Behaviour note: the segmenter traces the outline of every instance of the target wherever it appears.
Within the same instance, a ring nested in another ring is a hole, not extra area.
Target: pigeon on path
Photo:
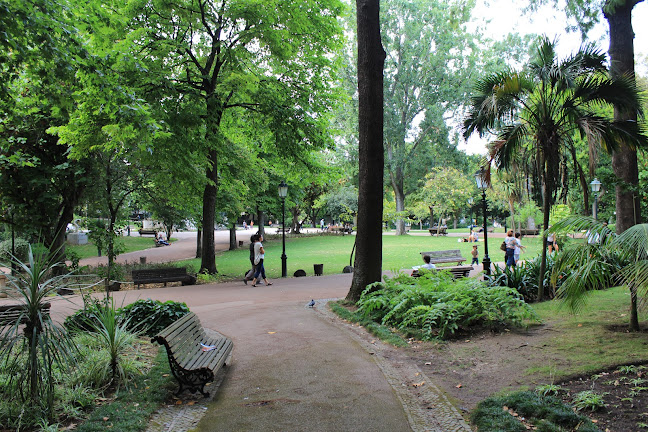
[[[314,299],[313,299],[309,302],[308,306],[312,308],[313,306],[314,308],[315,303]]]

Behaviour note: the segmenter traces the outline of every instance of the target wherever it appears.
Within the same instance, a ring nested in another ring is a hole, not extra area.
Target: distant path
[[[169,246],[154,247],[154,236],[141,236],[151,239],[152,248],[121,254],[116,258],[116,262],[121,264],[132,263],[139,263],[141,257],[146,257],[146,263],[154,263],[173,262],[195,258],[196,250],[196,238],[197,234],[194,230],[193,232],[176,232],[172,234],[172,238],[177,240]],[[229,250],[230,243],[228,230],[217,230],[215,233],[215,251],[224,251]],[[107,265],[108,261],[106,256],[81,259],[80,266],[90,266]],[[247,230],[237,230],[237,242],[243,241],[244,247],[248,246],[250,242],[250,238],[256,231],[254,228]],[[268,234],[276,234],[277,228],[264,228]],[[302,232],[317,231],[313,229],[302,229]],[[138,232],[132,231],[131,236],[139,236]]]

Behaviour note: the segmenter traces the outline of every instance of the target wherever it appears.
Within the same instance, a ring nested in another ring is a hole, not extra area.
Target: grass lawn
[[[324,274],[339,274],[350,262],[350,257],[356,236],[319,235],[304,237],[286,237],[286,249],[288,272],[289,277],[298,269],[304,269],[308,275],[313,275],[313,264],[324,264]],[[407,235],[403,236],[383,235],[383,269],[388,270],[408,269],[415,265],[422,265],[420,252],[453,249],[459,249],[467,260],[465,264],[470,264],[472,246],[476,243],[458,242],[458,237],[444,237]],[[242,248],[238,250],[218,253],[216,257],[216,263],[220,276],[226,279],[240,278],[249,267],[249,248]],[[272,236],[264,242],[266,253],[265,266],[268,278],[278,278],[281,274],[281,258],[282,248],[281,239]],[[522,242],[527,248],[520,258],[524,259],[532,259],[540,253],[542,239],[527,237]],[[489,239],[489,255],[492,261],[503,261],[503,253],[499,248],[502,238]],[[198,271],[200,265],[200,259],[182,262],[182,265],[189,265]],[[480,263],[483,258],[484,250],[484,241],[478,243]]]
[[[126,248],[124,253],[142,250],[154,247],[154,238],[151,236],[147,237],[133,236],[123,236],[122,239]],[[66,248],[75,252],[79,255],[80,259],[83,259],[97,256],[97,249],[95,245],[90,242],[88,244],[82,245],[66,245]],[[172,244],[176,239],[172,238],[169,240]]]
[[[548,339],[545,348],[555,357],[563,360],[559,366],[550,362],[543,366],[529,368],[526,372],[530,375],[540,375],[548,379],[552,377],[558,378],[570,375],[596,371],[612,365],[645,361],[648,344],[648,339],[645,332],[628,333],[630,294],[626,287],[616,287],[610,289],[592,292],[585,307],[576,314],[572,313],[558,301],[550,301],[532,305],[543,321],[553,326],[557,335]],[[639,317],[641,323],[648,318],[648,311],[644,310]]]

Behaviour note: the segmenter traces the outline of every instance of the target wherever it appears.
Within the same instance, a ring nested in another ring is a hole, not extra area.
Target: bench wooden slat
[[[0,305],[0,325],[26,324],[27,319],[26,312],[26,305],[24,304],[16,304]],[[48,302],[43,305],[42,310],[42,319],[49,319],[50,315],[51,303]]]
[[[455,262],[459,265],[466,260],[461,254],[461,250],[444,250],[440,251],[419,252],[423,256],[429,256],[431,264],[444,263]]]
[[[137,285],[137,289],[141,285],[152,283],[164,283],[166,287],[166,282],[181,282],[185,285],[191,285],[195,283],[195,277],[187,273],[186,267],[169,267],[167,268],[157,268],[132,270],[131,274],[133,283]]]
[[[212,338],[208,337],[197,316],[193,313],[189,313],[158,333],[152,340],[165,346],[172,372],[180,384],[178,395],[185,387],[193,392],[200,391],[203,395],[208,396],[204,391],[204,385],[214,380],[214,374],[220,367],[224,366],[233,348],[233,344],[230,339],[223,337]],[[211,351],[202,351],[201,343],[210,346],[216,346]]]

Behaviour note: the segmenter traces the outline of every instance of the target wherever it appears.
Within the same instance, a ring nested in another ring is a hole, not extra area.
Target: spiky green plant
[[[101,348],[107,352],[108,364],[111,379],[111,383],[118,386],[127,382],[128,373],[126,368],[123,367],[122,359],[133,343],[136,337],[136,333],[129,331],[129,319],[120,316],[114,304],[114,299],[110,299],[106,298],[102,307],[95,308],[93,312],[94,319],[87,321],[92,335],[97,338],[98,344]]]
[[[16,322],[3,324],[0,334],[0,362],[4,370],[11,377],[5,390],[5,397],[16,397],[20,399],[20,405],[26,405],[35,419],[48,421],[52,418],[54,401],[54,387],[53,366],[58,365],[69,365],[74,363],[72,354],[74,347],[66,332],[55,324],[46,312],[46,304],[56,295],[59,288],[64,286],[70,274],[54,275],[54,270],[58,264],[53,260],[54,254],[34,254],[30,244],[26,262],[20,261],[14,257],[13,262],[18,267],[14,275],[8,275],[8,288],[7,293],[23,307]]]

